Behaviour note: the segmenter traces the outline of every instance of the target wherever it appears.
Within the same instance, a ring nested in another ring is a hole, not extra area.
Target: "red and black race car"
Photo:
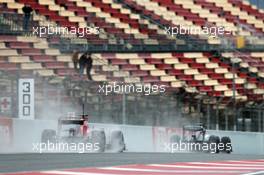
[[[89,128],[88,115],[81,115],[79,116],[69,117],[65,117],[59,118],[58,123],[58,127],[57,131],[50,129],[46,129],[42,132],[41,139],[41,143],[57,143],[57,145],[60,143],[66,145],[66,143],[73,143],[77,144],[80,143],[89,144],[93,149],[89,152],[103,152],[107,151],[112,152],[123,152],[125,149],[125,144],[124,137],[122,131],[118,130],[113,130],[106,133],[104,129]]]

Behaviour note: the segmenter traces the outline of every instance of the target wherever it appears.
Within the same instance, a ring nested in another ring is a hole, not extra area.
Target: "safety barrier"
[[[9,119],[0,119],[0,133],[2,142],[0,142],[0,153],[13,153],[36,152],[36,150],[33,150],[33,144],[40,143],[41,139],[41,134],[44,129],[57,129],[57,121],[53,120],[31,120]],[[162,152],[169,151],[166,148],[166,144],[170,142],[170,137],[176,134],[180,136],[181,134],[181,129],[179,128],[160,127],[142,126],[123,125],[105,124],[99,124],[93,123],[89,125],[89,129],[104,129],[106,133],[110,131],[119,130],[123,132],[125,140],[127,151],[132,152]],[[249,154],[264,155],[264,133],[243,132],[225,131],[221,131],[209,130],[208,133],[220,136],[227,136],[231,137],[234,154]],[[8,146],[3,146],[8,144]]]

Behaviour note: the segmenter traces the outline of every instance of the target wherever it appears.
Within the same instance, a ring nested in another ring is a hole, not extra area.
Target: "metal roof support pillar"
[[[228,117],[228,113],[227,109],[229,108],[226,108],[225,111],[225,130],[228,130],[228,124],[229,126]]]
[[[122,95],[122,123],[123,125],[127,124],[126,111],[126,95],[124,92]]]
[[[219,106],[222,100],[222,98],[220,98],[216,103],[216,130],[219,130]]]
[[[210,112],[211,112],[210,108],[210,104],[208,102],[207,107],[207,129],[210,129],[211,122],[210,117]]]
[[[264,115],[262,114],[264,114],[262,106],[263,107],[264,106],[264,102],[259,105],[258,106],[258,132],[260,132],[264,131]]]

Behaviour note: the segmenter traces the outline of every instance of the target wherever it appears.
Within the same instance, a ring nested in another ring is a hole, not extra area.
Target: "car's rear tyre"
[[[42,132],[41,137],[41,142],[44,143],[49,143],[47,142],[54,143],[56,140],[56,131],[51,129],[46,129]]]
[[[219,153],[219,151],[218,146],[220,142],[220,138],[218,136],[212,135],[209,137],[209,152],[212,153]]]
[[[224,151],[229,154],[232,152],[232,148],[231,141],[230,137],[225,136],[221,138],[221,143],[224,144]]]
[[[93,150],[96,152],[103,152],[105,151],[106,139],[105,132],[102,130],[95,130],[91,131],[91,138],[93,145],[97,145],[98,149]]]
[[[124,136],[122,132],[123,131],[117,130],[116,131],[112,131],[111,133],[111,137],[110,144],[111,148],[116,152],[123,152],[125,149],[125,145]]]

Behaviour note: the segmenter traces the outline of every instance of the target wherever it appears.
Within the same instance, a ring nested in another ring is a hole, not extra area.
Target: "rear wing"
[[[67,117],[63,117],[59,118],[59,124],[63,124],[65,125],[69,124],[84,125],[84,122],[87,121],[88,121],[88,115],[84,114],[85,113],[78,115],[76,115],[75,112],[68,112],[67,115]]]
[[[205,131],[205,130],[204,126],[200,125],[185,125],[184,127],[183,125],[183,130],[196,132],[199,131]]]
[[[202,133],[203,139],[203,141],[205,136],[206,130],[206,128],[202,125],[204,124],[197,124],[193,125],[184,125],[183,127],[182,138],[185,138],[187,133],[189,136],[190,132],[192,135],[194,132],[198,132]]]
[[[84,122],[87,120],[80,118],[62,118],[64,119],[59,119],[59,124],[67,125],[67,124],[71,125],[70,124],[80,125],[84,125]]]

